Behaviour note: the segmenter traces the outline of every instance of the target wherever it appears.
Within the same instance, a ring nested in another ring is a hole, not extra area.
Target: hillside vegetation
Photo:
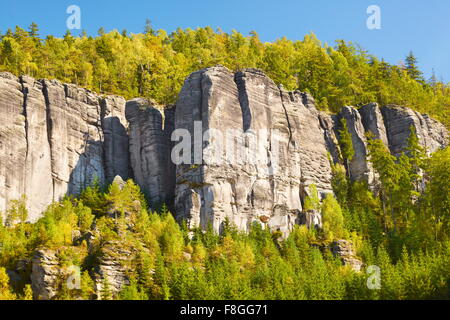
[[[68,33],[62,38],[49,36],[45,39],[40,39],[37,25],[32,24],[27,31],[19,27],[0,35],[0,71],[8,71],[18,75],[27,74],[39,78],[54,78],[88,88],[98,92],[121,95],[127,98],[144,97],[153,99],[162,104],[174,103],[186,77],[192,72],[212,65],[221,64],[235,71],[244,68],[261,68],[276,82],[291,90],[297,89],[311,93],[317,101],[320,109],[336,112],[346,105],[360,106],[372,102],[405,105],[423,113],[427,113],[450,127],[450,86],[438,81],[434,75],[431,79],[424,79],[413,54],[409,53],[402,65],[392,65],[370,54],[355,44],[339,40],[332,46],[322,43],[312,34],[306,35],[302,41],[293,41],[283,38],[271,43],[262,43],[255,31],[246,36],[234,31],[230,34],[208,28],[177,30],[169,35],[163,30],[155,31],[148,22],[143,34],[128,34],[125,30],[121,33],[114,31],[106,33],[102,28],[96,38],[83,34],[77,38]]]
[[[9,282],[6,271],[16,269],[20,261],[29,261],[38,249],[56,250],[61,268],[76,265],[82,270],[81,287],[71,290],[62,278],[56,299],[93,299],[99,296],[103,299],[444,299],[450,299],[450,187],[450,148],[442,149],[428,158],[412,133],[409,143],[408,156],[402,155],[397,162],[380,140],[370,140],[369,147],[372,164],[379,175],[381,184],[375,195],[362,182],[350,183],[342,165],[334,165],[333,187],[336,197],[329,195],[320,203],[315,186],[310,187],[311,197],[306,199],[304,210],[319,209],[323,216],[323,230],[309,230],[304,226],[297,226],[286,240],[279,232],[262,228],[260,224],[255,224],[249,234],[240,233],[230,224],[226,225],[222,234],[218,235],[211,230],[187,230],[186,225],[177,223],[172,215],[164,207],[159,213],[149,210],[144,197],[137,186],[130,180],[121,187],[117,182],[106,188],[95,184],[76,197],[69,197],[50,206],[39,221],[34,224],[25,223],[27,216],[24,200],[14,202],[8,211],[4,223],[0,223],[0,299],[32,299],[28,270],[23,272],[22,282]],[[106,281],[99,292],[94,289],[98,265],[106,254],[112,261],[123,261],[129,281],[118,293],[113,294]],[[348,239],[354,244],[357,256],[364,261],[363,271],[356,272],[336,258],[327,247],[336,239]],[[367,284],[371,274],[366,272],[372,265],[378,266],[381,273],[380,288],[370,290]]]

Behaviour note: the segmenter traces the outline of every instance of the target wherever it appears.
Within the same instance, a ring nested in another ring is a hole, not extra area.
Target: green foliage
[[[318,191],[316,185],[313,184],[309,186],[309,195],[305,198],[304,205],[304,210],[308,211],[309,210],[314,210],[319,211],[320,209],[320,201]]]
[[[19,200],[11,200],[9,203],[9,207],[6,213],[6,215],[5,224],[9,226],[13,225],[16,223],[25,223],[27,219],[28,215],[28,212],[26,206],[26,197],[24,196]]]
[[[350,133],[348,128],[346,119],[342,118],[340,121],[339,138],[339,144],[341,151],[341,153],[347,165],[347,169],[349,168],[348,163],[352,161],[355,154],[355,152],[353,146],[352,137]]]
[[[328,194],[324,200],[322,204],[322,209],[323,229],[327,238],[331,240],[337,239],[341,239],[346,237],[346,232],[344,224],[344,218],[342,210],[337,200],[332,194]]]
[[[304,206],[306,210],[320,210],[323,217],[323,230],[309,230],[304,226],[296,226],[287,238],[259,223],[254,224],[247,234],[239,231],[229,220],[224,221],[222,234],[215,233],[212,228],[189,230],[186,223],[180,225],[164,205],[160,212],[149,212],[144,198],[138,187],[130,180],[122,185],[114,184],[105,191],[100,188],[90,187],[77,198],[67,198],[49,206],[40,220],[32,224],[20,222],[20,218],[14,218],[15,225],[0,225],[0,299],[32,299],[30,283],[24,283],[18,288],[10,283],[6,270],[14,270],[19,261],[31,259],[37,249],[55,250],[59,268],[81,267],[81,288],[70,291],[62,278],[56,299],[112,299],[135,300],[160,299],[260,299],[449,299],[450,258],[449,223],[450,192],[448,184],[450,169],[450,150],[446,148],[428,156],[420,149],[412,132],[407,153],[397,158],[392,157],[379,140],[369,140],[370,159],[379,176],[379,185],[372,191],[365,182],[348,182],[341,165],[333,165],[333,184],[337,198],[330,194],[321,202],[316,186],[311,185]],[[330,241],[344,239],[353,243],[357,256],[363,260],[365,266],[377,265],[381,270],[381,289],[371,291],[367,286],[368,276],[365,267],[358,273],[343,265],[338,257],[334,257],[328,247]],[[98,276],[98,263],[106,254],[125,270],[126,283],[119,292],[110,285],[108,275]]]
[[[77,38],[68,33],[62,38],[50,36],[40,40],[37,25],[32,23],[28,32],[19,27],[0,36],[0,71],[8,71],[18,75],[27,74],[39,78],[53,78],[85,87],[101,93],[110,93],[132,98],[139,96],[153,99],[162,104],[174,103],[186,77],[193,72],[206,67],[221,64],[235,71],[245,68],[260,68],[277,83],[290,90],[298,89],[312,94],[322,110],[337,112],[345,105],[359,106],[375,101],[382,105],[391,104],[406,105],[422,113],[428,113],[449,126],[449,114],[444,107],[450,105],[450,86],[435,79],[429,83],[425,82],[417,65],[417,60],[411,52],[406,58],[406,66],[389,64],[368,53],[354,43],[337,40],[334,47],[321,43],[312,32],[300,40],[294,41],[282,38],[272,42],[262,42],[255,30],[246,36],[234,30],[228,34],[220,30],[215,31],[209,27],[194,29],[178,29],[170,34],[152,27],[151,22],[147,21],[143,34],[130,34],[114,30],[107,33],[102,27],[95,38],[82,33]]]
[[[6,272],[5,268],[0,267],[0,300],[15,300],[16,297],[14,293],[11,292],[9,284],[9,278]]]

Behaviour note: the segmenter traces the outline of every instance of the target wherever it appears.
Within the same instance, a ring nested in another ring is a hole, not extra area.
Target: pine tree
[[[39,40],[39,28],[37,24],[33,22],[30,26],[29,29],[29,33],[30,37],[34,38]]]
[[[413,79],[419,82],[423,83],[424,81],[422,72],[419,69],[417,65],[417,59],[413,53],[412,51],[411,51],[406,58],[406,70],[409,76]]]

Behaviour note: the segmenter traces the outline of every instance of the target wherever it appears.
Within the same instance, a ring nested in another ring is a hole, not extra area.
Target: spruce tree
[[[406,70],[409,76],[413,79],[419,82],[423,83],[423,75],[421,71],[419,69],[417,65],[417,59],[415,56],[412,51],[411,51],[406,58]]]

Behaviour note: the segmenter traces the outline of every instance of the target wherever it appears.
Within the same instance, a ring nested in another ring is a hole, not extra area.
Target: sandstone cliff
[[[165,109],[146,99],[134,99],[128,102],[117,96],[102,97],[90,91],[53,80],[36,80],[25,76],[18,78],[8,73],[0,73],[0,211],[5,211],[10,200],[26,195],[31,221],[36,220],[47,205],[66,194],[76,194],[95,179],[108,184],[117,174],[124,179],[132,177],[142,188],[154,208],[163,203],[167,203],[179,220],[187,220],[189,225],[205,227],[210,224],[219,232],[227,218],[244,231],[253,223],[262,223],[286,233],[297,223],[304,221],[303,203],[311,185],[315,184],[321,196],[332,192],[330,159],[335,162],[342,161],[338,144],[339,119],[346,118],[356,155],[348,166],[352,180],[365,180],[371,183],[377,178],[367,160],[367,132],[371,132],[385,143],[394,155],[398,155],[405,149],[412,125],[423,144],[430,153],[448,144],[448,132],[443,125],[427,116],[406,108],[392,105],[380,108],[376,103],[358,109],[346,105],[338,115],[329,115],[316,109],[313,97],[300,91],[289,92],[278,86],[259,70],[249,69],[234,73],[220,65],[193,73],[186,80],[175,106]]]
[[[0,211],[5,211],[10,200],[19,199],[22,195],[26,195],[30,221],[36,220],[41,212],[53,201],[57,201],[66,194],[77,194],[96,179],[103,184],[118,175],[126,179],[130,176],[129,164],[127,124],[124,119],[125,99],[118,97],[102,97],[87,90],[53,80],[37,80],[24,76],[19,79],[7,73],[0,73]]]

